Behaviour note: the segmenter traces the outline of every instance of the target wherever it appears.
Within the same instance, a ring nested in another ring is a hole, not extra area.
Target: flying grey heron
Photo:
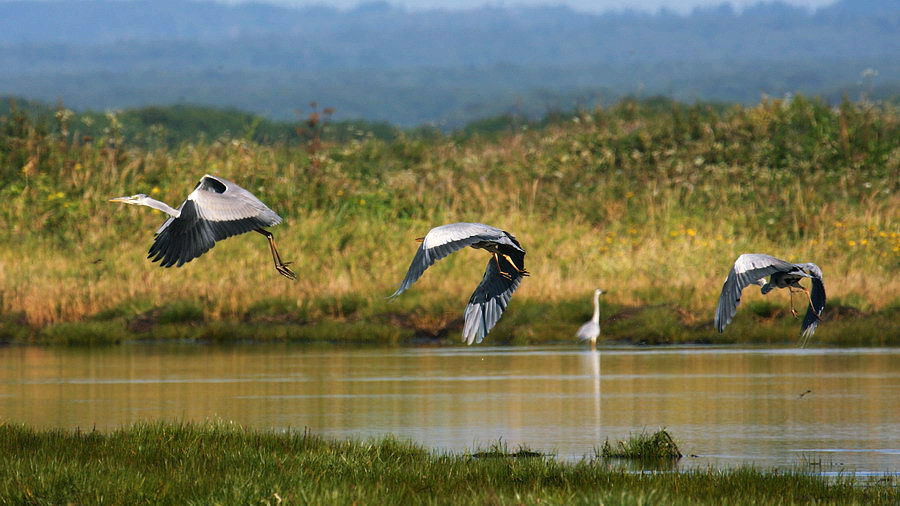
[[[817,327],[826,302],[826,295],[821,270],[816,264],[810,263],[793,264],[765,254],[741,254],[735,262],[724,283],[717,307],[714,322],[716,328],[720,333],[730,323],[736,312],[743,289],[751,284],[761,285],[761,293],[766,294],[775,288],[788,288],[791,295],[791,311],[794,316],[799,317],[793,305],[793,293],[803,291],[807,296],[809,305],[802,323],[802,335],[801,346],[805,346]],[[800,285],[799,281],[805,277],[811,280],[812,292]],[[763,278],[770,276],[768,284]]]
[[[513,293],[519,285],[523,276],[528,276],[524,263],[525,251],[513,235],[498,228],[478,223],[454,223],[433,228],[422,238],[416,240],[421,242],[402,284],[391,297],[397,297],[419,279],[427,268],[446,256],[467,246],[486,250],[491,253],[484,276],[472,295],[466,307],[462,340],[468,344],[480,343],[501,317]]]
[[[282,275],[293,280],[297,279],[295,273],[289,269],[290,262],[282,262],[271,233],[263,228],[279,224],[283,219],[248,191],[234,183],[218,176],[204,175],[192,192],[177,210],[164,203],[142,194],[112,199],[108,201],[150,207],[164,212],[170,216],[156,232],[154,241],[149,250],[148,258],[164,267],[180,266],[202,255],[214,246],[216,242],[250,231],[255,231],[265,236],[268,240],[276,270]]]
[[[600,334],[600,317],[599,296],[604,292],[597,288],[594,292],[594,296],[593,300],[594,304],[594,312],[591,320],[583,324],[578,330],[576,334],[577,338],[583,341],[590,341],[593,349],[596,345],[596,341]]]

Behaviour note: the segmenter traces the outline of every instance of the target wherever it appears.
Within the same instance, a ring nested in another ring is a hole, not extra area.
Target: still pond
[[[305,429],[336,438],[394,434],[439,451],[479,450],[501,440],[512,450],[522,445],[570,460],[593,456],[606,439],[622,439],[633,433],[668,428],[686,456],[677,467],[730,467],[749,463],[764,468],[803,468],[826,474],[900,474],[900,349],[622,348],[604,348],[596,352],[576,347],[356,348],[314,348],[286,345],[199,346],[134,344],[98,349],[19,347],[0,348],[0,422],[23,423],[32,426],[110,430],[139,421],[228,420],[263,430]]]

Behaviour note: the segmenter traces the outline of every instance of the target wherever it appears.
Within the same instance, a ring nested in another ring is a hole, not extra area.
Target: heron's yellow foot
[[[519,268],[512,259],[509,255],[503,254],[504,258],[506,258],[509,262],[517,271],[518,272],[524,276],[529,276],[530,274],[528,271],[523,268]]]
[[[289,279],[296,281],[297,277],[296,275],[288,266],[292,264],[292,262],[285,262],[276,264],[276,269],[280,274]]]

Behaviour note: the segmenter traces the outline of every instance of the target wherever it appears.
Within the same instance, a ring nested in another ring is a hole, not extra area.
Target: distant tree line
[[[813,11],[780,2],[761,3],[738,10],[728,4],[694,9],[685,16],[664,10],[652,14],[628,10],[589,15],[564,7],[485,7],[468,10],[410,10],[375,1],[347,11],[320,6],[296,8],[248,2],[235,4],[181,0],[85,0],[77,2],[41,2],[18,0],[0,2],[0,92],[53,102],[59,98],[75,109],[133,108],[161,104],[199,104],[248,111],[285,122],[297,120],[296,108],[315,100],[335,108],[333,120],[363,119],[406,126],[427,124],[443,130],[457,129],[476,119],[500,116],[542,118],[551,111],[613,103],[625,96],[665,95],[681,101],[710,100],[756,104],[761,96],[816,95],[835,104],[846,94],[853,99],[886,99],[900,91],[900,7],[895,0],[843,0]]]

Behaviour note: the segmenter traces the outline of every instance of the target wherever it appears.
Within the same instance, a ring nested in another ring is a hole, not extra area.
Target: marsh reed
[[[484,270],[485,256],[470,250],[441,261],[395,303],[384,302],[404,274],[417,245],[413,240],[435,225],[457,221],[485,222],[513,232],[528,251],[527,264],[533,275],[522,284],[509,309],[508,340],[531,333],[515,323],[514,313],[541,306],[541,318],[556,317],[560,334],[573,331],[590,312],[589,295],[596,286],[605,289],[612,310],[668,304],[682,325],[696,327],[711,318],[722,280],[734,259],[742,252],[763,252],[794,261],[814,261],[823,268],[831,307],[844,308],[843,315],[896,313],[900,298],[900,113],[892,106],[844,102],[838,107],[798,97],[790,101],[768,100],[751,107],[627,100],[610,107],[584,111],[540,128],[521,129],[490,137],[449,135],[427,138],[410,135],[386,142],[370,138],[339,143],[259,145],[231,137],[158,149],[132,146],[113,125],[102,138],[79,137],[77,121],[59,114],[56,124],[40,124],[17,112],[0,119],[0,318],[34,330],[65,322],[133,317],[176,304],[194,305],[203,321],[250,321],[260,315],[297,322],[364,321],[401,315],[420,331],[452,324]],[[107,198],[143,192],[177,206],[204,173],[222,175],[249,189],[286,220],[272,230],[286,260],[292,260],[300,279],[295,284],[279,278],[271,267],[263,238],[248,235],[230,239],[180,269],[162,269],[145,259],[153,234],[165,217],[158,212],[106,203]],[[785,303],[776,292],[765,299],[755,292],[746,296],[747,304]]]

